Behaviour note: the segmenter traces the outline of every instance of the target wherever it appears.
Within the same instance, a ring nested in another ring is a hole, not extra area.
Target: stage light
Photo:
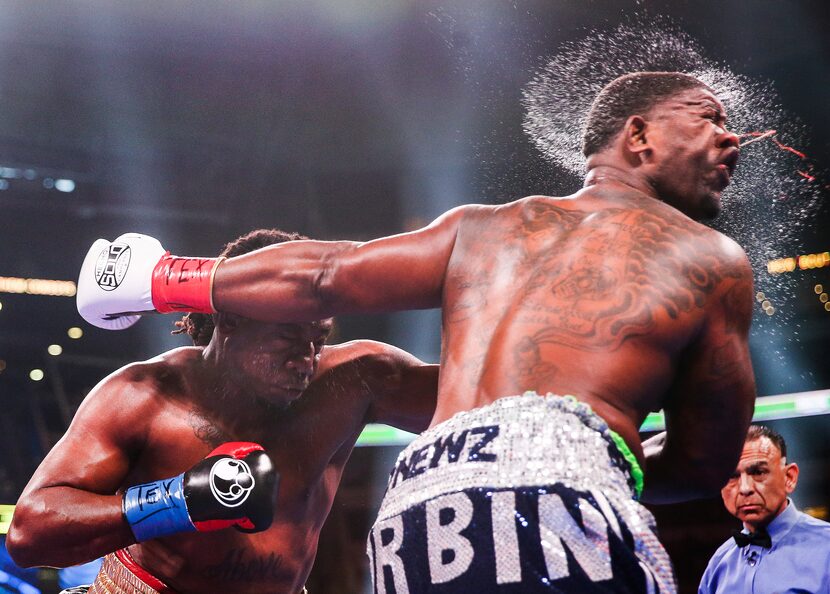
[[[823,291],[823,286],[820,284],[816,284],[814,288],[815,293],[817,294],[821,294]]]
[[[805,270],[830,266],[830,252],[825,252],[821,253],[809,254],[798,257],[798,265],[800,269]]]
[[[796,258],[789,257],[791,258],[783,258],[769,261],[767,265],[767,269],[770,274],[776,274],[795,271],[796,265]]]
[[[765,300],[766,298],[764,293],[763,292],[760,292],[756,293],[756,299],[759,303]]]
[[[822,303],[827,303],[828,301],[828,294],[826,293],[821,293],[823,294],[819,295],[819,299],[821,302]]]
[[[78,327],[72,327],[68,329],[67,334],[71,339],[80,339],[83,335],[83,330]]]
[[[47,349],[47,351],[50,355],[55,356],[59,356],[63,351],[61,345],[57,344],[51,344]]]
[[[54,188],[59,191],[67,193],[72,192],[75,188],[75,182],[70,179],[57,179],[54,183]]]
[[[2,310],[2,306],[3,308],[2,303],[2,302],[0,302],[0,310]]]
[[[32,381],[41,381],[44,377],[44,372],[40,369],[33,369],[32,371],[31,369],[29,376]]]
[[[792,272],[797,268],[801,270],[807,270],[826,267],[830,266],[830,252],[823,252],[819,253],[800,255],[794,257],[782,258],[768,261],[767,265],[767,269],[770,274],[776,274]]]
[[[68,281],[11,277],[0,277],[0,292],[18,294],[23,294],[73,297],[76,293],[76,285],[74,281]]]
[[[55,185],[55,182],[53,178],[48,177],[43,179],[42,184],[44,188],[49,189],[53,189]]]

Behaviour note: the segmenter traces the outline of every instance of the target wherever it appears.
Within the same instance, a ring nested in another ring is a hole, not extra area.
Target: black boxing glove
[[[122,511],[138,542],[182,532],[218,530],[232,526],[244,532],[259,532],[267,529],[272,523],[279,483],[279,475],[261,445],[248,442],[228,442],[215,449],[203,460],[187,471],[175,477],[134,486],[127,489],[122,500]]]

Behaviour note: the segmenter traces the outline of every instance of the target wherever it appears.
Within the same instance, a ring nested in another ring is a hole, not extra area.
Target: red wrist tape
[[[152,280],[152,301],[156,310],[162,313],[178,312],[217,313],[212,303],[212,282],[217,266],[225,258],[186,258],[171,256],[168,251],[154,268]]]

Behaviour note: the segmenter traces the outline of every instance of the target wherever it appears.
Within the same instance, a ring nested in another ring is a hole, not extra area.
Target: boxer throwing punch
[[[341,313],[443,307],[443,340],[438,402],[431,427],[400,455],[368,543],[377,592],[674,592],[670,562],[655,534],[653,518],[635,499],[669,502],[716,493],[734,470],[753,408],[754,382],[747,344],[753,294],[751,269],[741,247],[695,220],[715,216],[738,159],[738,137],[726,129],[724,106],[703,82],[681,73],[632,73],[608,84],[594,100],[583,138],[588,171],[582,191],[563,199],[535,195],[503,206],[468,205],[452,210],[422,230],[368,242],[294,242],[218,263],[172,258],[152,239],[137,237],[120,241],[141,255],[114,292],[100,290],[89,263],[78,293],[79,310],[90,320],[117,325],[125,312],[201,308],[232,312],[256,319],[298,322]],[[642,445],[637,430],[650,410],[664,409],[668,431]],[[87,261],[96,261],[106,243],[94,248]]]
[[[425,364],[394,347],[370,341],[324,346],[333,324],[331,319],[294,323],[260,323],[231,314],[193,315],[182,322],[197,346],[175,349],[148,361],[128,365],[103,380],[85,399],[67,432],[42,463],[19,500],[6,546],[20,565],[71,565],[108,554],[91,593],[179,592],[184,593],[295,594],[302,591],[314,560],[320,530],[330,509],[346,461],[364,425],[379,420],[413,431],[425,429],[434,411],[438,366]],[[230,256],[299,237],[274,230],[258,230],[228,245],[224,253]],[[279,475],[279,495],[273,503]]]

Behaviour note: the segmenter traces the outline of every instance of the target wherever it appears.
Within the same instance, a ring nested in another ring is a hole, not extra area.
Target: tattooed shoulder
[[[556,255],[540,254],[526,261],[532,267],[527,276],[520,308],[525,320],[536,326],[540,310],[544,310],[544,326],[529,338],[535,344],[554,343],[587,350],[614,350],[630,338],[647,334],[654,330],[658,311],[675,320],[683,313],[705,308],[708,298],[726,278],[732,277],[730,266],[705,237],[697,237],[691,228],[681,220],[658,216],[643,210],[607,209],[597,214],[593,223],[571,228],[567,240]]]

